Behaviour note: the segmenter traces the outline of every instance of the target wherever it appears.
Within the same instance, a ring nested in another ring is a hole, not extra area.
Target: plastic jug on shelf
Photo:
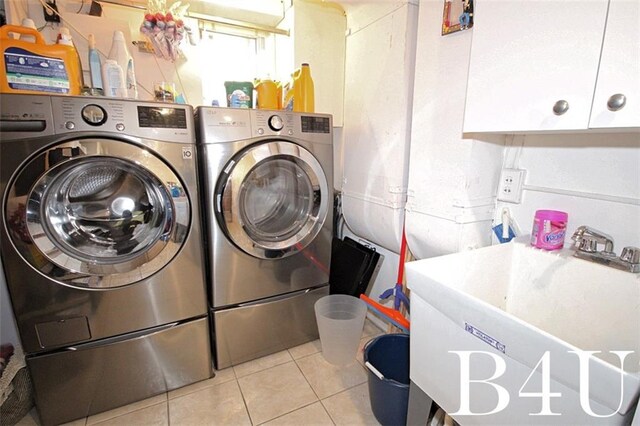
[[[301,67],[292,74],[293,82],[291,89],[285,95],[284,109],[296,112],[307,112],[311,113],[315,112],[315,107],[314,84],[311,75],[310,67],[308,63],[303,63]]]
[[[278,89],[276,84],[273,80],[269,79],[265,79],[261,80],[256,80],[254,87],[257,93],[257,97],[256,104],[258,109],[278,109]]]
[[[76,49],[72,46],[61,44],[48,45],[36,29],[21,26],[5,25],[0,28],[0,42],[2,51],[0,55],[0,82],[0,93],[42,93],[42,92],[73,95],[80,95],[82,90],[82,71],[79,67]],[[18,34],[22,38],[18,39],[12,38],[9,34]],[[25,36],[31,36],[33,41],[29,41]]]

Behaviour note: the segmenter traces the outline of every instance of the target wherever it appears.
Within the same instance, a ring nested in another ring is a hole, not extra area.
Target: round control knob
[[[84,107],[81,112],[81,116],[86,123],[93,126],[97,126],[102,125],[106,121],[107,117],[106,111],[101,107],[97,105],[93,104],[89,104]]]
[[[71,130],[75,129],[75,123],[71,121],[69,121],[65,123],[65,128],[69,130]]]
[[[124,131],[125,129],[125,125],[121,123],[117,123],[119,124],[116,124],[116,130],[120,131]]]
[[[274,131],[280,131],[284,127],[284,123],[281,117],[277,115],[274,115],[269,118],[268,123],[270,128]]]
[[[553,112],[554,114],[559,116],[564,114],[568,111],[569,107],[568,101],[564,100],[559,100],[554,104],[553,108]]]
[[[609,110],[614,112],[619,110],[623,108],[626,104],[626,99],[625,95],[621,94],[614,94],[608,99],[607,106]]]

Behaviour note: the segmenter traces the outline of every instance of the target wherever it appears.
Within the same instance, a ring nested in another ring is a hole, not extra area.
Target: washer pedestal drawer
[[[34,386],[37,408],[43,425],[59,424],[108,410],[134,402],[211,377],[212,373],[208,319],[204,317],[196,320],[162,326],[135,333],[76,346],[46,354],[28,357],[27,362]]]

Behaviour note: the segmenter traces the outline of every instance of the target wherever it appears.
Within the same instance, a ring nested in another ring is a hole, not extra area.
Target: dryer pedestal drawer
[[[43,355],[28,357],[27,362],[34,386],[37,406],[41,421],[45,425],[63,423],[134,402],[211,377],[212,371],[208,322],[206,317],[184,323],[160,327],[115,338],[85,344]]]
[[[214,334],[216,345],[216,366],[219,370],[286,349],[314,340],[318,338],[318,331],[314,308],[315,302],[320,298],[330,293],[327,285],[321,287],[271,298],[227,309],[212,311]]]

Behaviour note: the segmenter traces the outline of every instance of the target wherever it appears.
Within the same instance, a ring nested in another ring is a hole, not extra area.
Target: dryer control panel
[[[302,140],[313,143],[332,144],[332,116],[328,114],[301,113],[281,110],[264,110],[212,107],[199,107],[196,112],[199,124],[200,139],[202,143],[219,143],[245,140],[254,138],[279,137]]]

